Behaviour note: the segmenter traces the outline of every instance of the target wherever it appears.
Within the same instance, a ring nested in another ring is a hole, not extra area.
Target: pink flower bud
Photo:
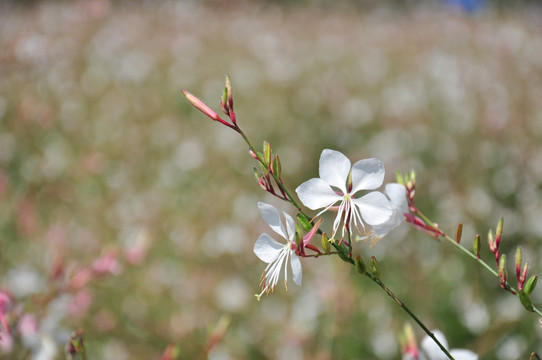
[[[181,91],[190,104],[207,116],[213,120],[217,121],[231,128],[236,128],[232,125],[221,118],[218,114],[205,104],[199,99],[187,91],[183,89]]]

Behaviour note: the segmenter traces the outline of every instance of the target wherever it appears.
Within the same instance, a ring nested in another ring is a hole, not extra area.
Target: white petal
[[[351,193],[354,194],[358,191],[363,190],[372,190],[381,186],[383,182],[385,174],[384,164],[379,160],[375,158],[361,160],[355,163],[352,168],[352,185],[353,185]]]
[[[258,206],[263,217],[266,222],[271,228],[274,231],[278,234],[287,239],[287,236],[278,211],[274,206],[259,201]]]
[[[319,178],[314,178],[305,182],[296,188],[296,192],[299,198],[304,205],[313,210],[326,207],[342,199],[342,197],[334,192],[327,182]]]
[[[357,199],[353,199],[353,201],[360,211],[363,219],[368,225],[376,225],[381,224],[389,220],[393,213],[390,202],[384,194],[377,191],[373,191]]]
[[[286,246],[278,242],[266,233],[262,233],[256,242],[253,250],[256,255],[263,261],[267,263],[273,262],[284,248]]]
[[[327,182],[330,185],[341,189],[343,193],[346,193],[346,184],[351,168],[351,162],[345,155],[338,151],[327,149],[323,149],[319,162],[319,172],[320,178]]]
[[[478,360],[478,355],[473,352],[469,350],[463,349],[451,349],[450,353],[454,359],[459,360]]]
[[[288,214],[284,212],[283,213],[286,220],[287,233],[288,235],[287,239],[291,241],[293,241],[295,234],[296,228],[294,219]]]
[[[291,255],[291,262],[290,260],[293,277],[294,284],[301,285],[302,279],[302,269],[300,259],[293,252]]]
[[[408,211],[408,206],[407,195],[405,186],[397,183],[388,183],[385,187],[385,193],[390,199],[392,206],[396,209],[402,214],[407,213]]]
[[[426,335],[422,340],[421,347],[428,357],[432,360],[447,360],[448,358],[434,341],[433,339]],[[448,344],[444,335],[440,330],[433,330],[433,334],[442,345],[448,350]]]

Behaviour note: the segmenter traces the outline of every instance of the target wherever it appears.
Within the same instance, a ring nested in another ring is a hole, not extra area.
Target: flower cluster
[[[358,161],[352,166],[350,160],[339,151],[324,149],[321,155],[319,165],[320,178],[313,178],[297,187],[296,192],[304,205],[313,210],[324,208],[314,218],[318,217],[328,210],[336,210],[337,214],[333,223],[332,240],[340,230],[341,242],[347,233],[350,240],[355,229],[357,234],[356,240],[369,240],[374,244],[402,222],[404,218],[403,214],[408,212],[408,206],[405,186],[395,183],[386,184],[384,193],[375,190],[382,185],[385,173],[384,167],[381,161],[373,158]],[[254,247],[254,252],[260,259],[268,264],[262,276],[262,292],[256,297],[260,298],[262,294],[271,292],[277,283],[281,270],[284,264],[284,276],[286,284],[288,274],[286,264],[290,260],[294,283],[301,285],[301,263],[296,253],[305,254],[298,250],[307,246],[316,229],[298,245],[295,240],[296,231],[295,220],[285,212],[286,228],[281,222],[278,211],[271,205],[259,202],[258,206],[264,219],[272,229],[286,240],[286,244],[279,243],[265,233],[259,237]]]

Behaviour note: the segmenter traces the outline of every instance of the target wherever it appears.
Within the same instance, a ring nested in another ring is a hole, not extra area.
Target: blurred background
[[[256,302],[260,276],[265,266],[251,251],[260,233],[270,231],[257,210],[257,201],[266,201],[294,215],[293,208],[261,192],[252,174],[254,162],[238,134],[194,111],[179,93],[184,87],[217,110],[226,72],[232,78],[238,123],[257,147],[266,139],[281,158],[285,183],[292,189],[318,174],[318,159],[323,148],[339,149],[353,161],[378,156],[386,164],[386,181],[394,181],[396,171],[416,170],[418,206],[452,236],[458,222],[464,222],[463,243],[469,249],[476,232],[484,236],[504,216],[503,250],[509,257],[508,272],[514,286],[513,255],[520,244],[534,274],[541,272],[542,235],[542,13],[536,2],[470,1],[294,1],[161,1],[117,2],[94,0],[51,2],[13,1],[0,4],[0,288],[11,295],[15,314],[32,314],[41,345],[29,345],[16,339],[10,350],[4,343],[2,358],[16,358],[43,350],[45,338],[60,359],[71,330],[82,329],[90,359],[158,359],[169,343],[179,345],[181,359],[205,358],[206,348],[210,359],[399,359],[398,335],[410,320],[380,289],[335,257],[303,259],[303,283],[285,290],[281,281],[273,294]],[[542,354],[542,333],[536,316],[525,311],[517,298],[501,290],[495,277],[444,242],[435,241],[404,224],[365,253],[378,258],[385,281],[429,327],[442,329],[452,347],[468,348],[488,359],[526,359],[534,350]],[[493,266],[494,262],[483,240],[482,257]],[[542,302],[542,291],[534,290],[533,302]],[[84,281],[85,269],[93,268],[92,280]],[[215,345],[212,333],[224,335]],[[414,326],[418,339],[424,334]]]

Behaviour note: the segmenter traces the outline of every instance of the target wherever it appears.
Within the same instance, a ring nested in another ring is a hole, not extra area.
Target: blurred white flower
[[[389,220],[393,213],[389,200],[384,194],[378,191],[373,191],[356,198],[355,195],[361,190],[373,190],[381,186],[384,178],[385,171],[382,162],[375,158],[360,160],[352,166],[350,160],[342,153],[334,150],[324,149],[321,155],[319,163],[319,178],[310,179],[299,186],[296,191],[303,204],[313,210],[324,208],[317,216],[319,216],[340,201],[337,215],[333,225],[332,238],[336,233],[342,220],[343,222],[342,237],[344,237],[345,229],[349,229],[351,235],[352,228],[356,227],[360,233],[366,235],[360,228],[365,229],[365,223],[373,226],[383,224]]]
[[[428,336],[425,336],[421,343],[421,347],[422,351],[419,356],[419,360],[447,360],[449,359],[446,355],[434,341],[433,339]],[[449,349],[447,341],[443,333],[439,330],[434,330],[433,333],[437,339],[449,352],[452,357],[457,360],[477,360],[478,356],[473,352],[469,350],[463,349],[454,349],[448,350]],[[405,359],[412,359],[412,357],[402,358]]]
[[[259,201],[258,206],[263,217],[272,230],[286,239],[286,244],[281,244],[265,233],[261,234],[254,246],[254,252],[260,259],[268,264],[263,273],[261,282],[262,292],[256,296],[259,300],[262,295],[273,291],[278,281],[281,270],[284,264],[284,282],[287,289],[287,264],[289,257],[294,283],[300,286],[302,279],[302,270],[301,263],[295,252],[295,243],[294,238],[296,229],[295,222],[291,216],[285,213],[284,214],[286,221],[286,228],[284,227],[277,209],[271,205]]]

